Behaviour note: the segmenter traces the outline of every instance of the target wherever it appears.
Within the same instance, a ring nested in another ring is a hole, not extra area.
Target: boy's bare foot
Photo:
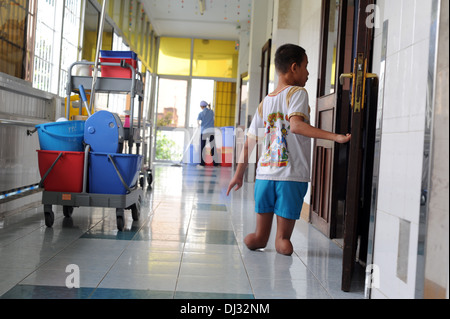
[[[265,248],[267,244],[267,240],[265,241],[257,238],[256,234],[254,233],[247,235],[244,240],[244,242],[248,248],[248,249],[253,250],[261,249]]]
[[[280,254],[288,256],[291,256],[293,252],[293,246],[290,240],[286,239],[277,239],[275,243],[276,249],[276,251]]]

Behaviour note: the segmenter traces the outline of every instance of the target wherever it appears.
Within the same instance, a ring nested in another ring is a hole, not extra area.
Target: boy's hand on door
[[[351,134],[347,134],[345,135],[337,135],[337,136],[335,141],[340,144],[344,144],[349,142],[351,139]]]

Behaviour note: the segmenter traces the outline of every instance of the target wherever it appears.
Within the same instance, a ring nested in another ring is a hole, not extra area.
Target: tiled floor
[[[291,258],[275,253],[273,235],[265,251],[249,251],[243,244],[243,239],[247,233],[254,231],[255,217],[253,210],[253,184],[246,184],[243,189],[229,197],[225,194],[232,172],[231,168],[183,166],[185,167],[156,166],[154,170],[154,188],[146,193],[139,221],[133,222],[130,212],[126,212],[126,223],[124,232],[117,232],[115,209],[99,208],[75,208],[72,218],[64,218],[61,207],[54,206],[55,222],[52,228],[47,228],[44,223],[43,207],[38,207],[0,220],[0,298],[90,298],[113,299],[117,298],[202,299],[301,299],[364,298],[364,274],[355,274],[353,292],[345,293],[340,290],[342,251],[334,242],[327,239],[308,223],[301,221],[297,223],[292,239],[295,251]],[[75,282],[79,272],[80,288],[70,288]]]

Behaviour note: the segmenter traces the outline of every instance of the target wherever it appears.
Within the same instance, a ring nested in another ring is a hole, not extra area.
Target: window
[[[157,126],[160,127],[185,128],[186,110],[186,103],[188,84],[187,80],[174,80],[161,78],[159,81],[158,104]]]
[[[33,87],[45,91],[56,93],[58,85],[59,61],[59,54],[57,51],[60,45],[59,41],[62,36],[57,36],[62,30],[57,30],[61,27],[62,11],[63,2],[54,0],[52,1],[38,0],[38,6],[36,32],[34,70],[33,83]],[[48,19],[48,16],[52,16],[54,19]]]
[[[332,0],[327,7],[329,12],[326,12],[326,17],[328,17],[328,22],[326,26],[326,30],[324,34],[325,39],[324,47],[325,61],[323,61],[325,66],[324,75],[323,73],[324,80],[322,92],[320,92],[322,96],[335,93],[336,89],[335,85],[336,73],[336,64],[337,58],[336,54],[338,38],[339,9],[340,11],[339,1],[335,0]]]
[[[31,72],[30,65],[26,59],[28,47],[27,46],[28,40],[33,38],[34,28],[33,29],[35,5],[35,0],[17,0],[15,1],[0,1],[0,72],[8,74],[12,76],[28,80]]]
[[[38,0],[36,33],[34,66],[33,87],[45,91],[64,96],[67,77],[67,70],[70,65],[78,60],[79,51],[78,46],[79,40],[81,0],[67,0],[63,1],[49,0]],[[51,15],[52,19],[48,18]]]
[[[215,126],[234,126],[235,113],[236,85],[233,81],[237,75],[238,57],[239,53],[235,41],[211,40],[163,37],[159,39],[158,65],[157,72],[160,76],[157,87],[158,92],[156,122],[157,129],[155,147],[155,161],[175,161],[186,160],[193,163],[200,159],[198,150],[200,141],[197,119],[200,112],[200,103],[203,99],[210,104],[215,113]]]
[[[214,102],[214,85],[215,81],[206,79],[192,79],[191,85],[190,104],[189,127],[195,128],[198,127],[198,116],[201,111],[200,102],[204,100],[214,106],[213,100]]]
[[[80,49],[79,48],[79,39],[81,19],[81,0],[65,0],[64,17],[64,21],[62,39],[62,48],[60,72],[61,72],[59,88],[59,95],[61,96],[65,95],[65,88],[67,76],[67,72],[70,65],[79,60]]]

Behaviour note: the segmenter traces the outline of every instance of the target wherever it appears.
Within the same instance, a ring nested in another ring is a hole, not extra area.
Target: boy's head
[[[309,72],[307,71],[308,59],[306,52],[303,48],[297,45],[291,44],[286,44],[278,48],[275,57],[275,66],[279,75],[288,75],[292,85],[304,86],[308,78]]]

